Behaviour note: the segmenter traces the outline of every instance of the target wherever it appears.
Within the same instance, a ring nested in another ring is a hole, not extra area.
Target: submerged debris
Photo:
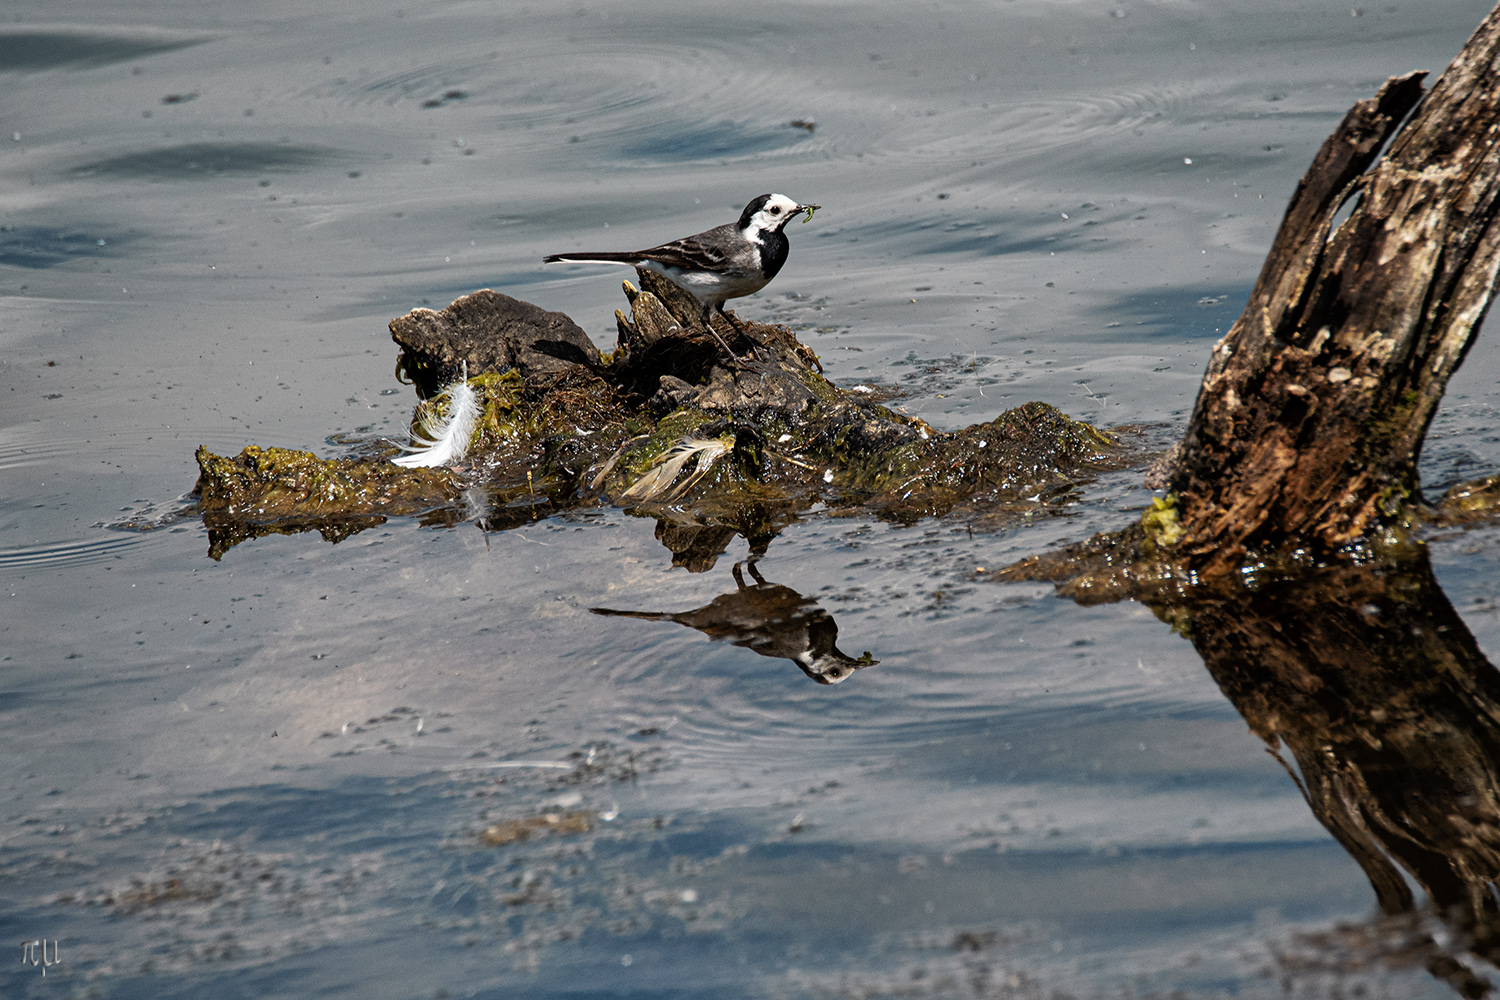
[[[416,458],[392,459],[398,445],[371,443],[364,458],[322,460],[304,452],[250,448],[230,460],[199,450],[198,508],[214,533],[214,557],[242,539],[270,532],[318,530],[334,541],[389,516],[421,514],[431,523],[477,520],[486,529],[503,529],[581,505],[620,504],[661,519],[667,534],[710,532],[723,540],[694,537],[683,548],[663,538],[690,568],[706,568],[736,533],[763,544],[801,511],[821,503],[843,514],[864,511],[905,523],[954,511],[991,518],[1021,515],[1072,499],[1081,481],[1127,458],[1116,437],[1034,402],[962,431],[942,432],[824,379],[817,357],[785,327],[715,320],[718,334],[746,361],[727,363],[717,339],[700,325],[698,305],[686,293],[650,272],[641,272],[642,287],[624,283],[631,315],[617,312],[618,346],[603,356],[569,318],[486,289],[461,298],[444,310],[419,309],[390,323],[401,352],[397,367],[421,397],[413,432],[430,440],[465,438],[467,470],[401,468]],[[426,456],[433,465],[457,461],[459,449],[445,445]],[[456,419],[433,425],[437,408]]]
[[[1500,475],[1492,475],[1459,484],[1446,491],[1438,506],[1434,520],[1440,523],[1461,523],[1494,519],[1500,512]]]
[[[479,838],[483,845],[493,847],[503,846],[529,840],[534,836],[570,836],[589,832],[593,829],[595,814],[585,810],[565,813],[546,813],[541,815],[510,820],[491,825],[480,833]]]

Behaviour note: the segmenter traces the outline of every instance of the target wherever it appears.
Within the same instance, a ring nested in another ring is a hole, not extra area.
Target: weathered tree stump
[[[1113,600],[1247,573],[1280,572],[1331,562],[1374,560],[1432,510],[1422,503],[1416,467],[1424,437],[1449,380],[1466,355],[1491,301],[1500,267],[1500,17],[1497,6],[1425,97],[1422,72],[1391,78],[1375,97],[1355,104],[1322,147],[1297,188],[1244,312],[1215,348],[1184,438],[1152,471],[1147,482],[1168,492],[1136,525],[1057,554],[1030,559],[999,572],[1000,579],[1052,579],[1083,600]],[[1451,495],[1459,516],[1470,520],[1494,510],[1500,491],[1486,480]]]
[[[1416,473],[1421,444],[1449,379],[1465,357],[1490,302],[1500,265],[1500,14],[1497,6],[1425,98],[1419,72],[1391,79],[1374,98],[1355,105],[1324,145],[1298,187],[1245,312],[1216,347],[1184,439],[1153,475],[1169,492],[1136,525],[1000,571],[998,579],[1049,579],[1082,604],[1138,598],[1193,644],[1221,689],[1285,765],[1318,819],[1364,869],[1382,915],[1346,942],[1372,963],[1421,964],[1467,998],[1489,995],[1494,985],[1458,956],[1500,960],[1500,677],[1437,585],[1412,525],[1436,518],[1460,522],[1495,516],[1499,476],[1450,489],[1439,512],[1423,505]],[[1447,925],[1441,940],[1430,933],[1431,918]]]
[[[1374,98],[1355,105],[1321,149],[1294,196],[1245,312],[1215,349],[1186,435],[1166,479],[1176,498],[1176,536],[1167,547],[1172,558],[1203,575],[1214,575],[1291,544],[1318,558],[1363,545],[1383,529],[1402,526],[1419,497],[1416,465],[1423,438],[1451,375],[1460,366],[1491,300],[1500,263],[1500,145],[1500,14],[1496,9],[1424,99],[1419,72],[1391,79]],[[1342,224],[1336,217],[1354,201]]]

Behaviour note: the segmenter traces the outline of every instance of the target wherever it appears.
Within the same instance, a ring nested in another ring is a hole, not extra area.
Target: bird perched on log
[[[546,256],[544,262],[597,262],[631,265],[655,271],[691,294],[703,306],[701,322],[733,358],[733,353],[711,325],[711,311],[715,310],[738,330],[738,325],[724,313],[723,304],[728,299],[750,295],[767,285],[781,269],[788,255],[789,243],[783,229],[790,220],[805,211],[809,220],[819,205],[801,205],[784,195],[772,193],[754,198],[745,208],[737,221],[645,250],[630,252],[563,253]]]

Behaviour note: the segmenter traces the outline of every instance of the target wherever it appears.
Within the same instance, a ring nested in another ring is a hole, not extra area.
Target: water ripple
[[[0,471],[7,471],[56,461],[77,453],[77,442],[68,442],[50,438],[40,440],[28,441],[14,439],[0,442]]]
[[[10,572],[81,566],[119,558],[122,551],[140,544],[144,539],[139,535],[102,535],[96,537],[65,541],[39,542],[29,545],[0,549],[0,572]]]
[[[295,145],[276,142],[199,142],[123,154],[75,167],[74,172],[77,176],[108,175],[131,178],[186,179],[212,177],[224,174],[254,174],[295,171],[340,162],[348,157],[340,150],[308,145]]]
[[[590,73],[557,79],[555,54],[448,62],[407,69],[370,79],[336,78],[305,91],[300,96],[331,100],[347,107],[414,102],[419,108],[435,110],[461,103],[470,110],[479,110],[491,121],[487,128],[505,132],[513,150],[581,143],[588,157],[673,164],[702,159],[739,159],[792,148],[805,153],[827,145],[822,138],[789,122],[800,115],[805,99],[781,77],[767,71],[746,72],[742,67],[758,65],[752,54],[730,46],[719,52],[706,46],[685,47],[641,40],[623,48],[616,45],[574,46],[570,57],[587,61]]]
[[[0,31],[0,71],[37,71],[56,68],[86,69],[198,45],[213,40],[215,36],[196,35],[145,29],[122,29],[112,32],[84,29],[29,27]]]
[[[97,471],[97,466],[153,457],[189,459],[200,443],[218,454],[236,454],[253,440],[253,436],[232,428],[196,428],[181,432],[167,428],[130,428],[98,432],[87,438],[58,436],[49,425],[36,423],[0,429],[0,472],[53,463],[67,462],[84,471]]]

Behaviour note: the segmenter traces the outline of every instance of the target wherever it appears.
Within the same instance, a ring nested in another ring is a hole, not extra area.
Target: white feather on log
[[[445,387],[433,401],[433,405],[422,414],[413,433],[414,447],[406,449],[413,453],[393,460],[394,464],[409,468],[443,466],[459,462],[464,458],[478,424],[481,412],[477,394],[468,384],[465,365],[459,379]]]

